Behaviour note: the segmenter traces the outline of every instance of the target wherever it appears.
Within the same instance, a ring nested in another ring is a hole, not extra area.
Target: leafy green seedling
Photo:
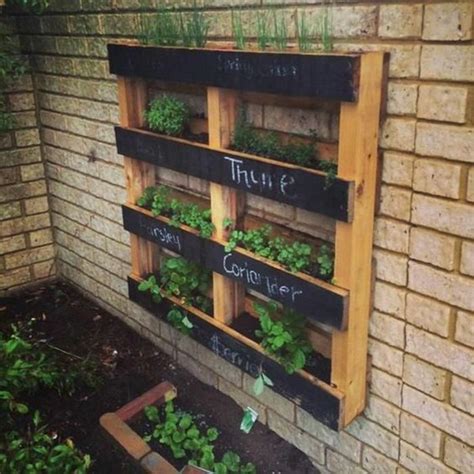
[[[171,136],[182,136],[189,123],[190,113],[188,106],[183,102],[174,97],[166,95],[162,96],[153,100],[145,112],[145,119],[151,130]]]
[[[260,396],[263,392],[264,391],[264,387],[267,386],[271,387],[274,385],[272,380],[262,371],[261,371],[259,375],[257,377],[254,383],[253,387],[253,391],[256,396]]]
[[[193,326],[192,322],[189,319],[186,313],[179,309],[175,308],[170,310],[167,315],[167,319],[172,325],[174,327],[185,335],[189,335],[191,333]]]
[[[235,48],[239,50],[243,50],[246,46],[246,42],[245,37],[243,26],[241,10],[239,9],[236,13],[233,8],[231,11],[232,29],[235,44]]]

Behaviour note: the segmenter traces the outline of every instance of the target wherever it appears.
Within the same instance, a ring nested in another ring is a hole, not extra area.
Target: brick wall
[[[323,472],[473,472],[474,460],[473,386],[474,308],[474,167],[472,6],[470,2],[422,1],[335,2],[332,8],[334,45],[341,50],[385,50],[391,52],[386,117],[381,135],[382,179],[375,234],[376,277],[369,349],[372,359],[368,405],[364,414],[338,435],[331,432],[295,406],[268,390],[258,401],[251,396],[251,379],[193,342],[181,336],[128,301],[125,278],[129,270],[129,236],[121,227],[120,205],[126,197],[121,157],[115,153],[113,127],[118,120],[117,93],[114,78],[107,73],[106,42],[114,37],[135,37],[138,25],[136,13],[140,5],[156,3],[131,0],[56,0],[45,17],[17,18],[24,46],[33,56],[43,141],[60,273],[156,343],[202,379],[246,405],[251,405],[260,411],[260,419],[308,454]],[[331,239],[334,223],[291,208],[254,199],[247,202],[250,212],[266,217],[287,215],[295,227]],[[319,2],[246,0],[243,13],[252,24],[255,5],[281,5],[290,17],[296,7],[316,17],[321,11]],[[228,6],[237,2],[205,0],[213,20],[212,36],[224,40],[231,30]],[[297,119],[279,120],[287,115],[276,108],[260,107],[252,117],[267,126],[292,130]],[[299,120],[313,120],[330,145],[335,138],[337,125],[330,112],[299,116]],[[163,171],[160,177],[206,196],[206,186],[194,179]]]
[[[27,73],[7,90],[7,106],[14,118],[14,130],[0,136],[0,292],[52,276],[55,272],[54,257],[53,236],[50,218],[44,167],[40,147],[40,138],[37,120],[35,99],[32,74]],[[15,32],[14,23],[4,19],[2,23],[2,31]],[[14,34],[12,38],[18,43],[18,39]]]

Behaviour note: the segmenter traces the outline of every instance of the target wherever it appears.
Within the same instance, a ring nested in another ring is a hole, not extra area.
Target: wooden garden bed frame
[[[124,226],[131,231],[132,271],[129,281],[130,298],[158,314],[163,311],[137,291],[138,281],[157,270],[158,244],[205,265],[213,271],[213,318],[194,308],[185,307],[197,329],[191,336],[211,349],[210,338],[217,334],[230,350],[238,351],[240,359],[259,360],[266,373],[278,380],[280,393],[304,408],[332,429],[342,429],[365,408],[367,358],[368,322],[371,306],[373,229],[377,174],[379,121],[384,80],[384,54],[377,52],[357,54],[309,54],[138,46],[134,44],[110,44],[109,49],[110,69],[118,78],[121,127],[116,128],[118,152],[124,154],[127,183],[127,204],[124,208]],[[269,295],[239,278],[230,278],[222,269],[227,231],[223,226],[224,217],[240,223],[246,191],[336,218],[334,285],[301,273],[293,274],[274,263],[238,248],[231,254],[250,265],[267,278],[276,277],[284,287],[294,284],[305,298],[289,302],[285,295],[273,298],[304,313],[310,320],[322,323],[331,330],[331,384],[318,380],[303,371],[285,378],[283,369],[272,359],[264,354],[257,344],[228,327],[246,308],[245,287]],[[328,99],[340,102],[338,161],[338,176],[333,186],[324,189],[325,173],[228,150],[238,111],[240,93],[263,94],[278,94],[277,103],[294,105],[295,98]],[[146,79],[206,85],[207,93],[209,146],[141,131],[147,101]],[[162,166],[210,181],[210,196],[214,234],[212,239],[201,239],[194,229],[170,227],[166,218],[156,217],[135,205],[146,187],[155,185],[155,166]],[[240,161],[249,168],[272,177],[276,182],[284,176],[293,186],[291,195],[259,186],[249,189],[247,184],[236,183],[226,159]],[[168,242],[160,236],[160,231],[172,233],[176,237]],[[173,304],[183,306],[179,300],[171,299]]]

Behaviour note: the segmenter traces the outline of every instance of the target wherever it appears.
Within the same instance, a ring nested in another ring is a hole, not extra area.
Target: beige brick
[[[437,334],[444,337],[447,337],[449,333],[451,309],[448,305],[445,305],[428,298],[412,293],[408,293],[406,301],[406,318],[408,322],[423,329]]]
[[[380,37],[391,38],[396,38],[419,37],[422,31],[422,4],[416,4],[414,5],[381,5],[380,9],[378,34]]]
[[[37,263],[33,265],[33,273],[35,278],[37,279],[48,278],[54,276],[56,272],[55,265],[55,261],[53,260]]]
[[[308,434],[269,409],[268,414],[268,425],[270,429],[285,439],[309,456],[314,459],[320,464],[324,464],[324,445]]]
[[[20,111],[35,110],[35,104],[34,97],[32,93],[19,93],[17,94],[9,94],[8,99],[11,111],[14,112]]]
[[[418,86],[414,84],[410,84],[394,82],[390,82],[388,86],[387,112],[392,115],[412,115],[416,114],[417,102]]]
[[[44,177],[44,168],[42,163],[38,164],[34,164],[21,167],[21,175],[22,181],[32,181],[37,180]]]
[[[380,206],[380,214],[406,221],[410,220],[412,192],[411,191],[392,186],[382,185],[381,189]]]
[[[448,370],[454,373],[470,380],[474,380],[474,368],[472,364],[473,351],[465,347],[421,330],[407,324],[406,331],[406,352],[413,354],[418,357],[437,366]]]
[[[410,261],[409,266],[409,276],[408,287],[413,290],[423,294],[437,298],[456,306],[469,310],[474,310],[474,292],[472,292],[472,280],[468,278],[444,272],[444,271],[434,269],[429,266]]]
[[[408,253],[409,245],[409,230],[410,228],[408,224],[403,223],[390,219],[380,217],[377,218],[375,223],[374,240],[375,245],[390,250],[401,253]]]
[[[474,276],[474,243],[468,242],[463,242],[462,246],[461,263],[461,272],[467,275]]]
[[[368,420],[361,416],[353,421],[348,427],[346,431],[362,441],[364,443],[374,448],[383,453],[390,458],[394,459],[398,459],[398,447],[397,436],[373,422]]]
[[[402,441],[400,447],[400,464],[405,467],[414,472],[423,472],[437,474],[445,474],[454,473],[454,471],[448,468],[440,461],[433,458],[427,454]]]
[[[192,374],[201,381],[206,384],[216,387],[218,382],[217,381],[218,378],[217,375],[207,368],[200,364],[193,358],[182,352],[178,352],[178,356],[177,359],[179,364],[184,367]]]
[[[3,168],[0,173],[0,186],[11,184],[15,183],[17,180],[17,170],[16,166],[11,168]]]
[[[31,147],[31,148],[11,150],[2,152],[2,159],[0,162],[0,168],[10,167],[15,166],[41,161],[41,153],[39,147]]]
[[[415,147],[415,133],[416,121],[411,119],[393,118],[387,118],[382,131],[381,146],[385,148],[404,151],[413,151]]]
[[[21,211],[21,206],[19,202],[12,202],[4,204],[0,204],[0,221],[11,219],[16,217],[21,216],[22,212]]]
[[[445,235],[422,228],[413,227],[410,234],[410,258],[424,262],[449,270],[454,270],[455,260],[456,241],[453,237],[449,237]]]
[[[366,471],[374,473],[378,472],[386,474],[393,474],[397,473],[397,468],[398,464],[377,451],[368,446],[364,446],[362,457],[362,466]]]
[[[45,260],[50,259],[54,257],[54,248],[51,244],[40,248],[24,250],[16,253],[7,255],[5,258],[5,265],[7,269],[11,269],[16,268],[35,263]]]
[[[469,346],[474,348],[474,315],[470,313],[459,311],[457,315],[456,327],[455,332],[455,339],[461,343]]]
[[[401,417],[401,438],[409,443],[422,450],[434,457],[439,457],[441,450],[442,432],[427,423],[407,413],[402,412]]]
[[[373,339],[369,339],[369,347],[368,351],[372,358],[372,362],[374,366],[386,371],[391,374],[397,376],[401,376],[403,369],[403,352],[386,344],[380,342]]]
[[[445,446],[445,463],[458,471],[462,473],[467,473],[472,472],[474,464],[474,448],[468,446],[450,437],[447,436]]]
[[[474,202],[474,167],[469,168],[468,180],[467,191],[467,195],[466,197],[468,201],[473,202]]]
[[[473,14],[472,3],[468,2],[461,3],[455,2],[448,2],[437,4],[429,4],[425,6],[422,38],[425,40],[442,41],[463,41],[472,39],[472,16]]]
[[[407,277],[407,269],[408,257],[376,249],[373,254],[376,261],[376,277],[379,279],[402,286],[406,285]]]
[[[452,125],[445,125],[430,123],[419,122],[417,125],[416,148],[416,152],[421,155],[439,157],[457,161],[474,162],[474,128],[469,128]]]
[[[380,281],[376,281],[374,291],[374,307],[382,312],[390,314],[402,319],[405,317],[405,305],[406,291],[390,285]]]
[[[419,159],[415,161],[413,187],[414,190],[429,194],[458,199],[460,196],[461,178],[462,166],[435,160]]]
[[[454,81],[464,81],[468,82],[472,80],[472,72],[474,65],[474,48],[470,45],[423,45],[421,56],[421,68],[420,77],[423,79],[428,79]]]
[[[402,348],[404,347],[404,333],[405,323],[401,320],[374,310],[370,319],[370,335],[395,347]]]
[[[30,281],[30,271],[28,267],[24,267],[13,270],[0,273],[0,290],[11,288],[26,283]]]
[[[372,368],[371,373],[371,391],[386,400],[397,406],[401,406],[401,394],[402,384],[401,379],[395,377],[376,368]]]
[[[415,193],[414,192],[412,202],[412,223],[428,227],[451,234],[470,238],[474,238],[474,209],[472,205],[460,203],[456,203]]]
[[[474,425],[470,416],[454,408],[443,402],[438,401],[408,386],[404,386],[403,391],[403,408],[409,412],[415,415],[448,433],[470,444],[474,444]]]
[[[442,400],[445,396],[445,391],[447,380],[447,372],[424,362],[417,358],[407,354],[404,361],[403,378],[404,382],[435,398]]]
[[[338,432],[331,430],[321,423],[316,420],[308,413],[300,408],[297,408],[296,413],[297,426],[307,432],[318,440],[321,441],[339,453],[351,460],[357,463],[360,458],[361,450],[362,446],[361,442],[357,440],[353,437],[342,431]]]
[[[38,230],[30,233],[29,235],[30,239],[30,243],[32,247],[36,247],[40,246],[45,245],[52,242],[53,241],[53,237],[52,230],[50,229],[41,229],[43,230]]]
[[[294,403],[285,398],[268,388],[265,388],[264,392],[259,396],[259,400],[277,413],[291,422],[295,422],[295,407]],[[253,388],[256,379],[244,373],[243,378],[243,389],[250,395],[254,395]]]
[[[7,186],[0,187],[0,202],[3,202],[17,200],[34,196],[44,194],[46,193],[46,184],[44,180],[35,181],[27,183],[15,184]]]
[[[0,237],[5,237],[7,236],[41,228],[48,227],[50,226],[50,218],[48,213],[31,216],[23,217],[10,220],[4,222],[0,222]]]
[[[392,432],[398,434],[400,427],[400,409],[384,400],[372,394],[368,399],[367,407],[364,412],[366,417]]]
[[[465,380],[455,376],[453,376],[450,395],[451,404],[457,408],[470,414],[474,416],[474,383]]]
[[[26,214],[29,215],[41,213],[48,211],[49,207],[48,203],[48,199],[45,195],[43,197],[28,199],[24,201]]]
[[[327,461],[326,465],[330,473],[345,474],[363,474],[366,472],[359,465],[348,460],[348,459],[329,449],[327,451]]]
[[[30,129],[28,130],[20,130],[15,132],[15,137],[17,147],[24,147],[36,145],[40,145],[40,138],[38,129]]]
[[[24,249],[26,246],[25,238],[24,235],[18,235],[14,236],[0,239],[0,256],[10,252],[15,252]]]
[[[420,118],[446,122],[465,123],[466,119],[466,114],[468,93],[468,89],[464,87],[456,87],[440,85],[421,85],[419,91],[419,95],[417,115]]]

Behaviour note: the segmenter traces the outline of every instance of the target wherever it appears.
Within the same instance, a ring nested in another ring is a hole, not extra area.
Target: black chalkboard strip
[[[320,213],[336,219],[348,222],[352,221],[353,193],[353,182],[336,177],[328,186],[325,173],[273,160],[237,152],[212,148],[208,146],[180,139],[160,135],[143,130],[115,127],[117,151],[123,155],[177,171],[189,175],[238,189],[314,212]]]
[[[169,219],[162,217],[153,217],[150,212],[137,206],[123,206],[124,228],[130,232],[156,243],[189,259],[196,262],[212,271],[244,284],[245,286],[294,309],[313,321],[323,323],[340,330],[345,330],[347,323],[346,317],[349,295],[346,290],[301,273],[291,273],[272,261],[257,256],[243,249],[238,248],[228,254],[225,250],[225,243],[212,239],[201,238],[195,230],[186,226],[174,227],[169,224]]]
[[[108,44],[108,52],[110,72],[120,76],[137,77],[182,83],[191,83],[236,90],[277,94],[290,96],[317,97],[339,101],[352,102],[357,99],[357,90],[359,79],[359,57],[355,55],[317,54],[306,54],[286,52],[269,52],[226,50],[115,44]]]
[[[162,318],[173,304],[188,310],[188,317],[193,325],[190,337],[197,341],[221,357],[253,377],[257,377],[261,370],[273,381],[274,385],[272,389],[284,397],[292,401],[333,430],[341,430],[341,425],[344,397],[341,392],[304,371],[291,375],[287,373],[280,364],[265,354],[258,344],[195,308],[184,305],[175,298],[167,298],[160,304],[154,303],[149,295],[138,290],[139,281],[129,276],[128,282],[130,299]]]

